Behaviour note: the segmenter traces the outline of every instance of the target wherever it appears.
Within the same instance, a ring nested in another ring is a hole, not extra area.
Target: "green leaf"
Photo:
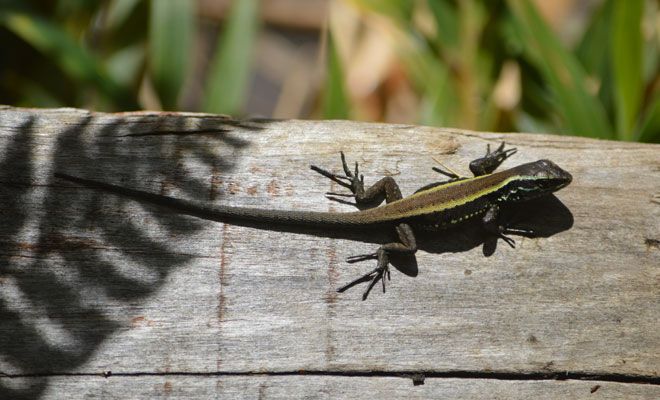
[[[151,4],[149,42],[150,63],[149,67],[153,83],[164,109],[176,109],[178,95],[189,65],[193,34],[196,3],[191,1],[169,0],[152,0]]]
[[[109,3],[107,11],[106,22],[107,26],[115,29],[119,27],[125,23],[135,11],[140,1],[141,0],[114,0]]]
[[[414,6],[414,2],[397,0],[352,0],[350,1],[363,10],[366,10],[390,17],[395,22],[401,24],[410,19]]]
[[[612,139],[613,134],[602,105],[594,93],[590,93],[586,88],[587,76],[577,59],[564,48],[543,20],[539,16],[531,2],[524,0],[507,0],[514,14],[513,22],[525,46],[525,53],[532,64],[537,66],[552,90],[555,97],[555,104],[566,126],[567,133],[582,136]]]
[[[643,66],[642,59],[642,44],[641,21],[644,3],[640,1],[614,1],[614,7],[612,36],[612,56],[613,74],[615,85],[616,122],[617,134],[620,139],[627,140],[632,140],[634,135],[634,128],[639,109],[642,96],[642,70]]]
[[[613,15],[614,5],[618,0],[607,0],[600,8],[596,10],[589,21],[587,28],[578,45],[575,52],[580,61],[583,65],[587,73],[600,77],[604,76],[606,70],[610,68],[610,55],[611,47],[610,43],[612,38],[611,30]]]
[[[15,105],[26,107],[55,108],[66,106],[41,86],[30,81],[28,81],[21,87],[23,94],[23,101]]]
[[[429,90],[425,90],[422,100],[419,119],[422,124],[436,126],[455,126],[457,122],[457,115],[459,115],[460,109],[456,100],[455,89],[450,83],[448,74],[446,68],[438,68],[429,76],[428,85]]]
[[[635,139],[641,142],[647,142],[660,143],[660,93],[655,98],[652,104],[648,109],[643,123]]]
[[[349,102],[346,96],[343,85],[344,79],[343,72],[341,66],[341,62],[333,35],[330,31],[328,34],[328,68],[324,92],[323,90],[322,118],[327,119],[349,119]]]
[[[115,80],[123,85],[128,87],[136,83],[140,75],[141,69],[144,64],[145,54],[143,43],[138,42],[133,45],[127,46],[117,51],[108,57],[106,61],[106,65],[108,72]]]
[[[220,113],[233,115],[241,109],[245,100],[249,79],[250,70],[257,29],[257,13],[259,4],[259,0],[235,0],[233,4],[221,37],[216,47],[208,76],[203,105],[203,110],[207,112]]]
[[[435,20],[435,24],[437,28],[436,46],[444,49],[448,48],[453,50],[458,47],[460,37],[459,30],[459,17],[456,5],[451,2],[434,0],[428,0],[428,5]]]
[[[442,63],[428,47],[410,48],[403,47],[400,51],[401,61],[421,96],[421,101],[419,113],[419,120],[422,124],[438,126],[454,126],[459,122],[460,108],[460,103],[456,100],[458,96],[455,87],[451,81],[451,76],[446,64]]]
[[[577,47],[575,52],[578,58],[584,67],[592,83],[598,86],[598,95],[601,102],[608,115],[614,116],[614,87],[615,83],[612,77],[612,48],[611,41],[613,36],[611,32],[614,15],[614,6],[617,0],[606,0],[602,6],[593,13],[588,26]],[[609,117],[610,123],[614,123],[614,117]]]
[[[38,16],[17,12],[0,13],[0,22],[9,30],[46,56],[50,57],[73,82],[80,82],[96,89],[113,103],[124,109],[138,109],[139,107],[134,97],[126,87],[121,85],[108,74],[104,66],[98,58],[85,47],[59,27],[51,22]]]

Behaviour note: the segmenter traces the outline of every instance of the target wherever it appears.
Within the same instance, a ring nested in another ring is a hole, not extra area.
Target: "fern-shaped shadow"
[[[159,234],[150,233],[124,209],[124,200],[114,196],[64,185],[53,180],[51,171],[63,171],[110,180],[144,178],[152,182],[164,176],[176,176],[180,189],[193,198],[208,193],[208,184],[181,172],[179,168],[182,157],[194,160],[195,165],[221,172],[232,169],[232,164],[220,159],[209,149],[218,145],[240,148],[249,144],[225,134],[234,129],[259,129],[264,122],[251,123],[207,116],[180,118],[147,114],[118,117],[111,123],[104,116],[101,124],[94,114],[82,113],[73,117],[64,111],[61,115],[20,110],[3,112],[4,119],[17,128],[9,129],[7,123],[0,131],[2,158],[0,162],[0,350],[0,399],[38,398],[47,387],[50,375],[68,372],[83,364],[104,341],[123,324],[115,317],[122,306],[139,302],[159,289],[173,270],[190,259],[192,255],[174,251],[167,244],[167,238],[194,233],[202,228],[203,224],[190,218],[159,213],[146,208],[161,229]],[[68,126],[58,131],[51,126]],[[186,148],[185,155],[175,150]]]

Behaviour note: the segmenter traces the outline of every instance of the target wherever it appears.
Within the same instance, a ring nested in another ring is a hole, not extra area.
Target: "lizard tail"
[[[94,180],[77,177],[62,173],[55,173],[55,177],[76,183],[83,186],[102,190],[136,200],[153,204],[166,208],[177,213],[189,215],[204,219],[241,225],[240,221],[248,221],[265,225],[273,224],[299,226],[308,226],[317,227],[321,226],[341,228],[368,225],[370,224],[364,221],[364,215],[358,216],[359,212],[336,213],[301,211],[273,210],[256,208],[215,205],[196,201],[180,199]]]

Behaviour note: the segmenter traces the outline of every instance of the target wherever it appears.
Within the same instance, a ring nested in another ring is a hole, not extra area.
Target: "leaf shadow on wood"
[[[85,363],[106,339],[123,326],[120,320],[111,317],[104,303],[135,305],[159,289],[170,272],[193,256],[174,252],[158,240],[145,236],[139,228],[140,222],[110,211],[108,204],[124,201],[101,193],[90,191],[73,194],[42,175],[44,170],[83,170],[101,177],[154,177],[163,175],[180,176],[175,153],[169,159],[156,152],[138,157],[131,147],[135,141],[157,141],[156,148],[169,140],[190,149],[187,155],[216,170],[231,170],[232,164],[218,158],[206,147],[195,143],[221,143],[234,149],[250,145],[225,133],[234,129],[259,130],[264,122],[236,121],[220,117],[201,117],[192,129],[183,122],[195,118],[174,118],[170,116],[147,115],[130,118],[117,117],[115,122],[96,124],[95,114],[85,114],[66,124],[67,128],[57,133],[54,150],[48,149],[53,164],[44,166],[35,137],[40,134],[38,126],[48,123],[34,112],[4,138],[3,157],[0,161],[0,222],[5,236],[0,237],[0,361],[0,398],[29,399],[39,398],[48,386],[49,375],[66,373]],[[161,224],[166,220],[172,223],[163,226],[172,235],[193,233],[203,227],[184,216],[164,217],[154,214]],[[140,265],[148,279],[132,277],[118,267],[118,260]],[[196,194],[206,186],[200,180],[184,177],[181,189]],[[164,255],[154,260],[153,253]]]

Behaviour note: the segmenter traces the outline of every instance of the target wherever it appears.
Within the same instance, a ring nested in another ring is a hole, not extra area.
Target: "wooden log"
[[[354,398],[359,396],[505,398],[587,397],[595,386],[599,397],[659,398],[660,386],[660,146],[545,135],[474,132],[454,129],[336,121],[237,121],[218,115],[183,113],[138,113],[106,114],[70,109],[42,110],[1,107],[0,120],[0,398],[60,398],[103,394],[109,398],[149,398],[166,392],[168,381],[175,397],[241,396]],[[339,212],[355,208],[323,198],[323,193],[343,189],[308,168],[312,164],[339,172],[339,149],[350,162],[358,161],[367,185],[386,175],[395,177],[405,195],[442,177],[431,170],[434,158],[466,175],[468,162],[503,141],[519,151],[501,167],[548,158],[573,174],[574,182],[553,197],[506,211],[516,224],[536,229],[537,238],[518,238],[515,250],[475,232],[475,226],[423,236],[413,278],[394,269],[385,294],[376,289],[364,303],[360,287],[339,295],[334,289],[375,267],[372,262],[346,264],[345,257],[373,252],[391,233],[260,230],[198,219],[53,178],[55,171],[182,198],[242,206]]]

